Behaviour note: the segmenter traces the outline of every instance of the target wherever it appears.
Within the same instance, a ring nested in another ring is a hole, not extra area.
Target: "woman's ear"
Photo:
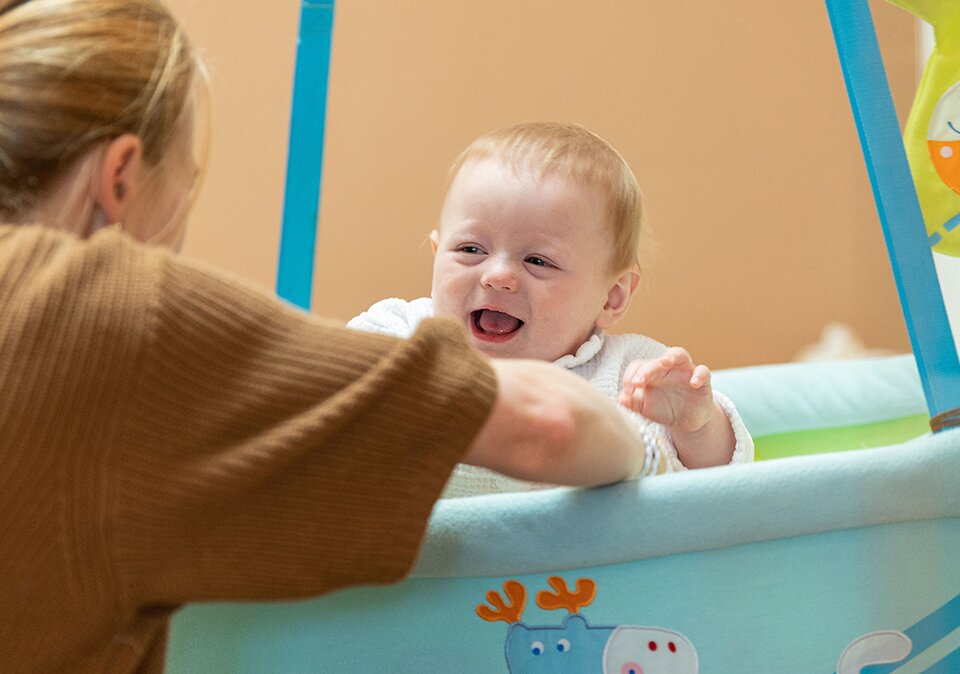
[[[608,329],[617,323],[622,317],[629,305],[630,300],[640,281],[639,271],[635,268],[630,268],[621,272],[609,289],[607,295],[605,303],[595,321],[595,327],[601,329]]]
[[[138,190],[143,158],[142,142],[136,135],[127,133],[112,140],[105,150],[101,164],[96,194],[96,202],[109,223],[123,222],[129,203]]]

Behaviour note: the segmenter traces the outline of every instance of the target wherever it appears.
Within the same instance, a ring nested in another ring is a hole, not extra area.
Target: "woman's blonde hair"
[[[631,266],[639,266],[638,256],[642,227],[642,194],[634,174],[625,160],[609,143],[594,133],[577,124],[546,122],[534,122],[521,124],[493,131],[476,139],[457,157],[448,175],[451,182],[464,164],[470,161],[493,158],[500,160],[517,172],[529,171],[538,178],[548,175],[559,175],[600,190],[607,198],[608,219],[614,238],[614,249],[612,253],[612,270],[619,271]]]
[[[144,160],[151,165],[158,165],[179,126],[201,65],[179,24],[158,0],[0,0],[0,222],[14,222],[35,207],[60,174],[95,145],[127,133],[137,134],[143,144]]]

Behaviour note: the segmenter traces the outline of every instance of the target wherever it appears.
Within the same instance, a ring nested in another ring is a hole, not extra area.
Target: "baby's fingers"
[[[664,353],[659,360],[666,368],[693,367],[693,360],[690,354],[683,347],[670,347]]]
[[[711,373],[708,367],[702,364],[696,366],[691,377],[690,382],[691,387],[695,389],[700,389],[710,384],[711,378]]]
[[[634,360],[629,363],[625,369],[623,377],[622,386],[622,390],[631,390],[635,386],[634,379],[638,371],[646,361],[642,360]]]
[[[642,413],[645,402],[645,389],[642,387],[635,387],[630,392],[622,391],[617,399],[620,405],[637,413]]]
[[[662,358],[644,361],[634,361],[639,364],[628,380],[625,376],[625,384],[629,382],[632,387],[644,387],[655,383],[661,380],[668,375],[671,370],[671,366],[668,361]]]
[[[631,395],[636,388],[646,386],[658,378],[658,372],[662,371],[663,367],[660,363],[659,359],[647,360],[639,359],[630,362],[625,369],[621,389],[624,394]]]

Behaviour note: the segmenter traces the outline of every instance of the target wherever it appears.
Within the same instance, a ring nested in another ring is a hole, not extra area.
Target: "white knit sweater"
[[[554,363],[586,379],[613,400],[617,400],[625,368],[632,360],[657,358],[667,349],[664,345],[645,336],[636,334],[614,335],[596,332],[571,355],[562,356]],[[410,301],[394,298],[382,300],[348,322],[348,328],[406,338],[412,335],[420,321],[433,315],[432,298],[425,297]],[[488,470],[461,465],[454,472],[443,495],[449,497],[530,490],[545,487],[508,478]],[[667,470],[678,471],[687,469],[680,460],[666,428],[622,407],[617,406],[631,419],[646,443],[665,455]],[[714,390],[714,398],[726,415],[735,434],[736,444],[731,463],[751,462],[754,455],[753,441],[733,403],[721,393]],[[654,466],[647,465],[645,472],[653,472]]]

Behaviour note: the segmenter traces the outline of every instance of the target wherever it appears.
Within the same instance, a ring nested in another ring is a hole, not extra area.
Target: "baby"
[[[405,337],[411,335],[421,319],[437,314],[451,316],[463,324],[474,345],[489,357],[545,359],[585,377],[628,411],[647,445],[655,450],[641,474],[752,461],[753,442],[731,401],[711,389],[711,372],[680,347],[669,348],[640,334],[612,335],[606,333],[623,316],[641,277],[637,255],[641,226],[641,189],[627,163],[606,141],[576,124],[530,123],[495,131],[476,139],[455,161],[438,228],[430,236],[435,254],[431,297],[409,301],[385,299],[350,321],[348,327]],[[463,466],[452,478],[445,495],[455,496],[526,489],[531,487],[484,470]]]

